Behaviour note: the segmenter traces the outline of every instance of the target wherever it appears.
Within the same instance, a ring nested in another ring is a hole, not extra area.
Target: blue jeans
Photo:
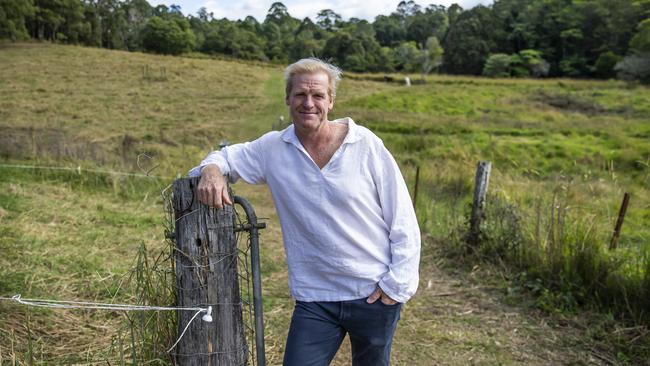
[[[347,333],[349,333],[352,352],[352,362],[354,366],[372,366],[389,365],[392,340],[399,318],[402,304],[385,305],[379,300],[372,304],[368,304],[365,298],[356,300],[337,302],[307,302],[297,301],[295,306],[287,339],[283,366],[323,366],[328,365],[334,357]]]

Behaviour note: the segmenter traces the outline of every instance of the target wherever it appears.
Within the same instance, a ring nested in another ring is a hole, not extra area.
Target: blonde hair
[[[292,80],[295,75],[302,74],[311,74],[321,72],[325,73],[328,77],[329,83],[328,88],[328,92],[333,101],[336,94],[337,85],[341,78],[342,70],[338,67],[317,58],[304,58],[288,66],[285,70],[284,76],[285,78],[285,92],[288,97],[292,88]]]

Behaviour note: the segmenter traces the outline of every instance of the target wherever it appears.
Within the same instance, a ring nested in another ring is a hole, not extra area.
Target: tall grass
[[[170,256],[171,250],[164,250],[152,255],[147,249],[145,245],[141,245],[138,250],[134,268],[130,272],[125,283],[128,291],[135,295],[135,303],[139,305],[160,306],[173,306],[177,304],[175,288],[175,277]],[[151,312],[135,312],[127,314],[127,321],[122,332],[129,335],[131,339],[131,344],[129,348],[133,360],[147,361],[147,364],[164,364],[173,362],[172,356],[166,353],[170,345],[174,343],[177,330],[176,313],[172,311],[153,311]]]
[[[650,247],[646,241],[632,246],[628,235],[625,245],[615,250],[608,250],[617,211],[616,200],[608,200],[614,207],[605,210],[594,202],[602,199],[601,195],[585,192],[585,186],[590,184],[564,177],[553,182],[526,181],[494,168],[486,204],[486,214],[481,226],[480,246],[471,248],[466,241],[471,210],[473,166],[465,164],[459,169],[444,162],[421,166],[417,211],[422,230],[451,258],[471,263],[489,262],[498,266],[509,280],[508,289],[510,295],[533,294],[535,307],[550,313],[575,313],[585,310],[594,310],[609,314],[629,325],[630,334],[605,326],[606,332],[616,331],[616,346],[623,357],[641,359],[650,356],[650,347],[647,343],[650,325]],[[407,160],[405,172],[407,181],[414,187],[414,170]],[[530,190],[524,191],[515,188],[522,183]],[[636,230],[625,226],[623,230]]]
[[[511,289],[529,290],[537,296],[536,305],[548,312],[567,311],[573,312],[586,308],[608,312],[633,324],[650,325],[650,252],[647,243],[637,246],[627,244],[615,250],[608,250],[617,207],[601,210],[591,205],[598,197],[584,193],[584,184],[566,179],[550,184],[526,181],[529,191],[519,191],[514,188],[522,179],[494,170],[486,205],[486,217],[481,226],[480,245],[471,254],[472,260],[495,262],[506,271],[512,280]],[[421,170],[419,199],[417,204],[418,216],[423,230],[433,236],[452,257],[466,256],[468,246],[465,241],[469,227],[473,181],[470,166],[453,170],[444,164],[430,164]],[[412,172],[408,168],[406,178],[414,185]]]

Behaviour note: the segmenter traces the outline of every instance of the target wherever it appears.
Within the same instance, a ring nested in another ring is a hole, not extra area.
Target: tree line
[[[345,20],[332,9],[321,10],[314,20],[293,18],[282,2],[273,3],[262,23],[250,15],[242,20],[217,19],[203,7],[194,15],[184,15],[178,5],[153,7],[145,0],[1,0],[0,5],[0,37],[14,40],[33,39],[116,49],[172,54],[195,52],[227,55],[242,59],[286,63],[305,57],[314,56],[330,60],[346,70],[358,72],[433,72],[497,76],[558,76],[604,78],[619,77],[650,81],[650,0],[495,0],[492,5],[464,9],[456,3],[448,7],[433,4],[423,7],[412,1],[401,1],[390,15],[377,15],[373,22],[355,18]]]

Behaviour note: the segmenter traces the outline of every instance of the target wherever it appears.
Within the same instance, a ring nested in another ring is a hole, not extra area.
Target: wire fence
[[[251,274],[251,236],[242,230],[235,230],[236,251],[229,253],[215,253],[201,256],[197,262],[177,262],[173,259],[180,254],[180,258],[187,257],[176,248],[173,235],[178,220],[194,212],[190,212],[177,218],[173,208],[171,184],[160,190],[163,202],[164,220],[163,228],[169,249],[168,255],[164,255],[162,261],[147,270],[154,272],[167,272],[161,277],[149,276],[149,280],[163,278],[157,286],[165,286],[177,296],[183,291],[194,291],[198,288],[181,288],[173,278],[177,265],[188,266],[200,270],[224,261],[236,262],[240,301],[230,302],[218,302],[211,304],[193,304],[192,308],[165,307],[156,305],[144,305],[102,304],[83,301],[68,302],[61,300],[44,301],[35,299],[25,299],[21,297],[1,298],[0,300],[9,300],[32,306],[44,306],[68,309],[75,309],[79,305],[85,308],[118,312],[125,311],[153,311],[174,310],[158,316],[168,319],[150,324],[150,329],[131,330],[131,345],[123,345],[120,340],[118,361],[136,364],[146,364],[154,359],[164,363],[165,359],[170,360],[170,356],[176,359],[192,357],[199,360],[213,355],[246,351],[246,359],[242,364],[257,365],[255,341],[256,337],[253,303],[253,278]],[[147,352],[140,350],[136,353],[134,348],[148,343],[134,341],[139,337],[146,337],[146,332],[168,332],[155,328],[170,322],[178,324],[177,311],[190,310],[195,312],[192,320],[201,314],[208,315],[208,307],[229,306],[241,310],[245,332],[245,345],[243,349],[233,350],[218,350],[211,352],[189,354],[181,352],[177,352],[174,348],[184,333],[190,329],[191,320],[187,325],[179,337],[153,338],[158,344],[147,344],[154,349]],[[170,177],[154,176],[149,170],[141,174],[98,169],[86,169],[70,167],[10,164],[0,164],[0,167],[11,169],[58,170],[75,172],[79,174],[83,172],[160,179],[171,179]],[[106,353],[102,356],[85,355],[83,364],[104,364],[117,360]],[[246,216],[235,211],[235,228],[251,227]],[[35,364],[46,364],[60,362],[55,359],[41,360]],[[137,274],[136,283],[148,275]],[[138,318],[129,318],[129,323],[134,324]],[[143,288],[153,284],[137,284]],[[33,334],[28,333],[30,345]],[[208,284],[202,284],[203,290]],[[142,358],[143,353],[149,356]]]
[[[144,173],[137,173],[116,171],[103,169],[83,168],[80,166],[75,167],[55,166],[33,165],[11,164],[0,163],[0,167],[4,168],[19,169],[44,170],[61,171],[66,171],[75,172],[79,174],[86,173],[102,174],[118,176],[124,176],[144,178],[150,178],[162,180],[168,180],[173,179],[176,177],[161,176],[149,174],[152,169],[149,170]]]

